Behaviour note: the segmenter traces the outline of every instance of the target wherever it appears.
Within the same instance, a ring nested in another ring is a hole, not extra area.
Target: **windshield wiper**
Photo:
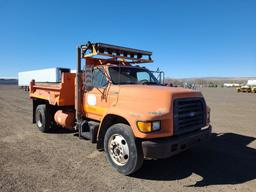
[[[121,85],[130,84],[138,84],[134,82],[120,82],[119,84]]]
[[[142,84],[149,85],[159,85],[159,83],[155,82],[145,82]]]

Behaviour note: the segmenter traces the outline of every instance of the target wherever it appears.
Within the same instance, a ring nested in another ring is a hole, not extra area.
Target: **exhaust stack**
[[[81,108],[81,94],[82,90],[81,81],[81,49],[79,46],[77,49],[77,65],[76,76],[75,93],[75,101],[76,119],[76,131],[77,129],[79,133],[79,137],[81,137],[81,125],[82,121]]]

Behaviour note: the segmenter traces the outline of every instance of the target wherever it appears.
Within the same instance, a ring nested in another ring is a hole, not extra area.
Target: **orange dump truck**
[[[210,110],[200,92],[187,89],[163,86],[150,70],[138,64],[154,62],[151,58],[152,52],[100,43],[89,43],[82,45],[77,48],[77,69],[76,73],[63,73],[61,83],[38,83],[32,80],[30,84],[30,96],[33,101],[33,121],[42,132],[47,132],[55,126],[59,125],[64,128],[75,129],[78,133],[79,137],[87,139],[97,144],[97,150],[104,150],[108,161],[114,169],[123,174],[128,175],[134,173],[142,166],[144,158],[155,159],[166,158],[181,152],[202,141],[208,138],[211,133],[210,116]],[[82,60],[85,61],[82,65]]]

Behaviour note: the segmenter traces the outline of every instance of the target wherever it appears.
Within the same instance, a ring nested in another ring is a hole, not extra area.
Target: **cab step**
[[[81,125],[81,136],[86,139],[89,140],[91,140],[92,143],[96,143],[97,138],[97,134],[100,123],[99,122],[91,121],[84,121]]]

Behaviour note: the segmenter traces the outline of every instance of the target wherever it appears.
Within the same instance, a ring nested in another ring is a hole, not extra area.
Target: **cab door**
[[[83,99],[84,103],[83,107],[84,107],[85,116],[88,118],[94,119],[100,121],[102,120],[102,118],[110,107],[115,103],[117,99],[117,95],[112,93],[115,86],[111,84],[109,79],[106,76],[106,72],[104,68],[100,66],[101,67],[95,67],[93,68],[92,79],[92,83],[93,87],[88,91],[84,94],[84,98]]]

